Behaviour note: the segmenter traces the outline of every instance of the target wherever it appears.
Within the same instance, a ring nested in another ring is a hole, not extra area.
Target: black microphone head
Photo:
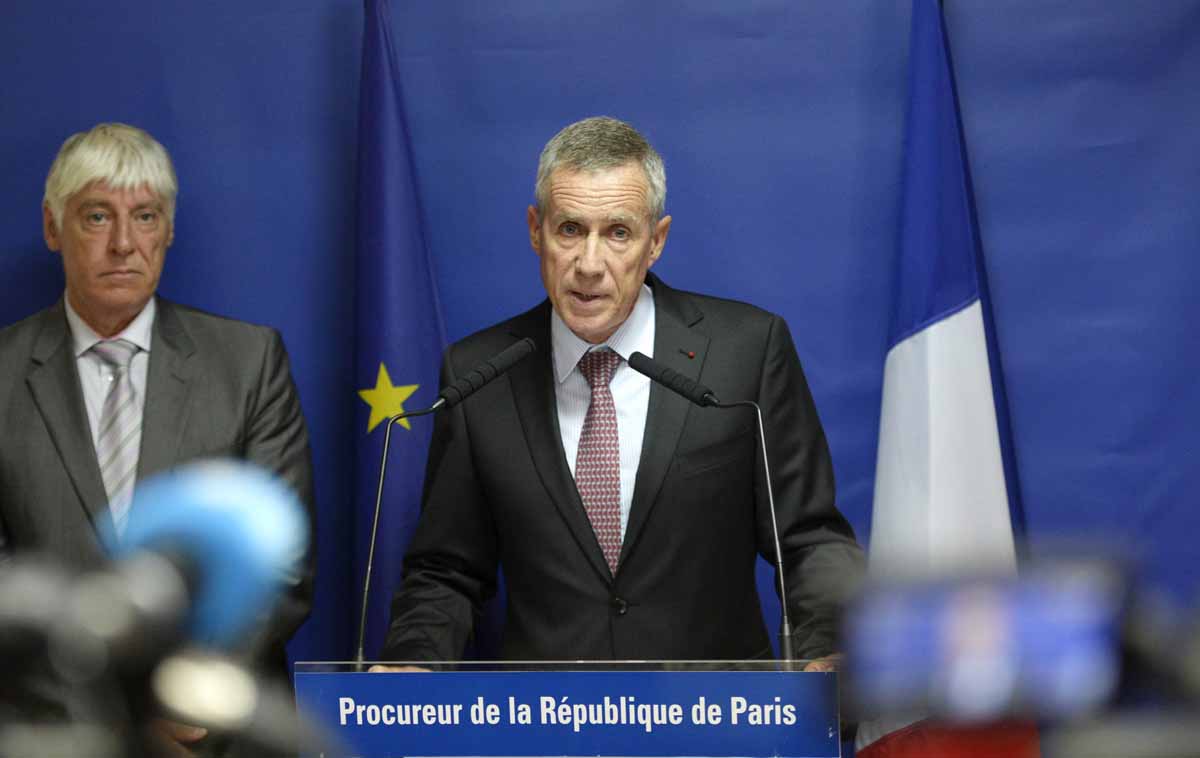
[[[635,352],[628,358],[628,364],[635,370],[645,375],[655,382],[675,392],[691,402],[704,407],[715,405],[719,402],[711,390],[705,386],[685,376],[639,352]]]
[[[642,374],[647,376],[653,380],[657,380],[661,374],[662,366],[644,354],[636,351],[630,355],[627,362],[630,367]]]
[[[453,407],[490,382],[510,369],[517,363],[536,350],[536,343],[530,338],[526,337],[511,345],[490,359],[480,364],[440,391],[439,395],[445,402],[445,408]]]
[[[503,373],[530,354],[536,350],[536,342],[530,338],[526,336],[503,351],[491,362],[498,374]]]

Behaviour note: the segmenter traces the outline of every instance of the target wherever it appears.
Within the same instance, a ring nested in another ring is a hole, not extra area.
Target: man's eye
[[[613,237],[618,240],[624,241],[630,239],[630,233],[628,229],[623,227],[616,227],[612,232]]]
[[[561,233],[568,236],[573,236],[579,233],[579,228],[577,224],[571,223],[565,223],[560,228]]]
[[[106,219],[106,214],[97,211],[87,214],[86,219],[88,222],[96,224],[103,223]]]
[[[137,220],[143,223],[150,223],[157,219],[157,214],[151,211],[144,211],[136,215]]]

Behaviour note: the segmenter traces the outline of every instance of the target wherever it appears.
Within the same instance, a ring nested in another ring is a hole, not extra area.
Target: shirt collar
[[[552,309],[551,326],[552,349],[556,381],[560,384],[565,381],[585,353],[592,349],[608,347],[627,361],[632,352],[641,352],[653,358],[653,350],[655,326],[655,311],[652,290],[643,283],[638,298],[630,315],[606,342],[600,345],[593,345],[581,339],[570,330],[557,312]]]
[[[151,297],[147,304],[122,332],[116,335],[111,339],[123,339],[139,347],[142,351],[149,352],[151,348],[152,327],[156,312],[156,298]],[[105,339],[97,334],[72,307],[66,294],[64,293],[63,300],[67,320],[72,337],[75,357],[81,356],[98,343]]]

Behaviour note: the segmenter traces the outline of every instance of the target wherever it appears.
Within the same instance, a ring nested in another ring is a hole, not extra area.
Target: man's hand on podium
[[[400,666],[380,664],[369,666],[368,673],[402,673],[421,672],[428,673],[430,669],[417,666],[407,665],[400,665]]]
[[[836,653],[812,660],[805,665],[803,672],[834,672],[838,670],[843,660],[843,654]]]

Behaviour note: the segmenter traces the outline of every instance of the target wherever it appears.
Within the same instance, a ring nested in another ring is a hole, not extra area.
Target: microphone
[[[628,364],[635,370],[697,405],[722,409],[741,407],[750,407],[755,410],[767,491],[772,533],[777,564],[777,577],[781,602],[781,623],[779,635],[781,659],[786,664],[790,664],[794,659],[792,632],[789,616],[784,567],[771,478],[761,409],[757,403],[747,400],[722,403],[708,387],[685,376],[639,352],[635,352],[628,358]]]
[[[710,389],[639,352],[634,352],[627,361],[633,369],[688,399],[691,402],[704,407],[720,407],[719,401]]]
[[[20,558],[0,573],[0,660],[13,669],[1,701],[10,693],[39,692],[36,681],[24,675],[44,665],[70,685],[76,697],[71,723],[60,729],[47,729],[28,755],[76,754],[82,738],[89,756],[158,755],[138,726],[159,707],[167,707],[175,718],[249,740],[263,756],[295,755],[303,741],[320,738],[295,718],[290,693],[259,683],[252,673],[230,659],[212,653],[178,652],[189,639],[204,648],[233,650],[251,636],[284,585],[298,580],[309,537],[309,523],[296,497],[285,484],[258,467],[243,462],[211,461],[183,467],[147,480],[138,486],[125,530],[120,537],[110,523],[99,532],[114,562],[102,569],[81,574],[57,563]],[[6,704],[0,701],[0,743],[9,744],[27,731],[19,721],[8,724]],[[188,678],[167,676],[188,659],[195,661]],[[165,675],[178,686],[159,686]]]
[[[361,670],[365,659],[364,649],[369,593],[385,477],[390,438],[394,424],[402,419],[431,414],[444,408],[452,408],[509,370],[516,364],[536,350],[536,343],[531,338],[525,337],[474,368],[439,392],[438,400],[430,407],[394,415],[387,420],[381,456],[380,469],[363,587],[359,628],[355,661],[357,670]]]
[[[164,659],[149,676],[149,689],[165,715],[182,723],[204,726],[221,734],[236,736],[240,754],[252,754],[260,758],[293,758],[297,755],[349,755],[348,750],[334,741],[334,735],[316,723],[302,710],[298,712],[294,695],[289,687],[281,683],[262,682],[243,666],[227,658],[196,650],[183,650]]]
[[[110,529],[102,534],[111,555],[127,569],[151,561],[173,565],[186,588],[189,600],[184,627],[192,639],[220,647],[232,647],[255,625],[283,586],[297,581],[308,543],[310,526],[294,493],[281,481],[250,463],[231,461],[210,461],[179,468],[148,480],[138,488],[123,535],[119,537]]]
[[[492,358],[480,364],[463,376],[439,392],[439,403],[435,403],[434,408],[438,408],[442,402],[446,408],[453,407],[481,388],[509,370],[514,365],[536,350],[536,343],[530,338],[526,337],[510,346]]]

